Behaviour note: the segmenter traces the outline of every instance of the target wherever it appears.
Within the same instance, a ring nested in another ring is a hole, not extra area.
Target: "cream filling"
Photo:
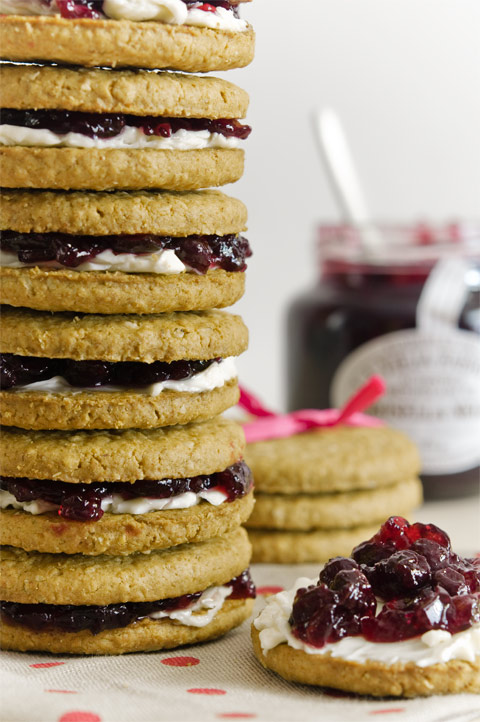
[[[160,250],[154,253],[140,255],[132,253],[115,254],[112,250],[106,249],[90,260],[72,268],[68,268],[55,261],[24,263],[19,260],[17,253],[0,250],[0,267],[19,268],[24,268],[33,266],[37,267],[68,270],[77,272],[90,271],[103,271],[131,273],[179,274],[188,271],[188,268],[176,255],[172,249]]]
[[[234,357],[228,357],[219,361],[215,361],[207,368],[189,378],[178,380],[168,380],[152,384],[148,386],[131,389],[125,387],[109,385],[97,387],[72,387],[62,376],[56,376],[46,380],[15,387],[11,391],[15,393],[30,391],[49,393],[70,394],[102,392],[127,392],[155,397],[165,390],[190,393],[199,393],[221,387],[230,380],[237,377],[237,373]]]
[[[119,494],[113,494],[101,500],[101,508],[105,513],[120,514],[131,514],[135,515],[164,510],[189,508],[198,505],[203,499],[214,506],[218,506],[226,501],[228,497],[223,491],[216,489],[207,489],[198,493],[188,492],[165,498],[158,498],[141,497],[129,499],[125,499]],[[17,501],[14,495],[5,490],[0,490],[0,508],[4,509],[9,507],[35,515],[39,515],[52,511],[57,511],[60,506],[40,499],[27,502]]]
[[[207,589],[195,603],[188,607],[180,610],[170,611],[162,611],[154,612],[147,616],[155,620],[168,618],[187,626],[199,627],[203,627],[210,623],[215,617],[222,607],[226,599],[232,592],[232,587],[220,586]]]
[[[159,136],[147,136],[140,128],[129,126],[125,127],[118,135],[110,138],[92,138],[84,134],[72,132],[59,134],[46,129],[25,127],[6,124],[0,124],[0,145],[9,146],[53,147],[112,149],[141,149],[174,150],[230,149],[240,147],[241,139],[234,137],[227,137],[219,133],[212,133],[207,130],[192,130],[180,129],[167,138]]]
[[[413,662],[420,667],[424,667],[453,660],[475,661],[480,654],[480,623],[454,635],[445,630],[432,630],[418,637],[391,643],[373,643],[360,636],[346,637],[337,642],[328,644],[320,648],[309,645],[298,639],[293,635],[288,621],[297,589],[316,584],[316,580],[305,578],[299,578],[292,589],[275,595],[268,598],[265,607],[253,623],[259,633],[262,650],[266,652],[282,643],[286,643],[291,647],[312,655],[323,655],[328,654],[333,657],[363,663],[372,660],[389,665],[400,663]]]
[[[175,25],[188,25],[234,31],[245,31],[249,25],[244,20],[235,17],[232,11],[220,7],[213,12],[203,11],[194,7],[189,9],[181,0],[105,0],[102,9],[107,18],[118,20],[143,21],[155,21]],[[41,15],[52,16],[60,14],[55,1],[48,5],[39,0],[0,0],[0,14],[15,15]]]

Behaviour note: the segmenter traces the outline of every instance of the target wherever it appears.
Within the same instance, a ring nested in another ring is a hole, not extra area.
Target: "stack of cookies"
[[[252,547],[242,526],[253,506],[251,473],[243,460],[244,438],[240,426],[219,416],[239,399],[235,358],[247,348],[247,330],[240,317],[221,310],[242,297],[249,244],[243,236],[247,211],[241,202],[209,187],[236,181],[243,173],[243,142],[251,129],[241,122],[249,106],[246,92],[224,80],[191,74],[246,65],[253,57],[253,30],[239,17],[238,0],[214,0],[207,4],[183,0],[139,4],[134,0],[27,0],[21,3],[0,0],[2,111],[0,130],[1,185],[6,189],[0,211],[2,304],[0,416],[1,420],[0,541],[3,545],[1,588],[2,646],[8,649],[101,654],[169,648],[217,637],[241,623],[250,613],[255,592],[248,571]]]
[[[387,427],[344,427],[314,430],[285,438],[248,444],[245,457],[255,477],[256,506],[247,524],[255,562],[278,563],[297,563],[324,562],[332,557],[348,555],[352,547],[373,534],[379,523],[392,514],[407,516],[422,502],[422,487],[419,479],[420,459],[415,445],[403,433]]]

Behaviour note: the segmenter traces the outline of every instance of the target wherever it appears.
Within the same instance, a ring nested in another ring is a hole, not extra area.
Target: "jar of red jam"
[[[316,286],[293,302],[288,312],[288,409],[339,407],[372,373],[383,375],[387,384],[387,393],[369,411],[394,427],[402,429],[419,445],[422,461],[422,478],[427,499],[478,494],[480,475],[480,224],[439,226],[379,227],[381,245],[366,249],[357,228],[321,225],[319,232],[320,277]]]

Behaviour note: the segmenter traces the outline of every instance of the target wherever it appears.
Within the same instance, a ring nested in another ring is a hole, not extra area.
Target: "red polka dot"
[[[226,694],[226,691],[221,689],[211,688],[192,688],[187,690],[188,693],[196,694],[215,695],[222,695]]]
[[[260,595],[269,595],[278,593],[284,590],[284,587],[280,586],[264,586],[262,587],[257,587],[257,593]]]
[[[257,715],[252,713],[232,712],[230,713],[221,713],[217,715],[217,718],[224,719],[252,719],[257,717]]]
[[[386,708],[388,709],[373,710],[368,713],[371,715],[383,714],[396,713],[401,713],[405,711],[405,708]]]
[[[168,666],[179,667],[193,666],[197,665],[201,662],[198,658],[186,656],[179,656],[177,657],[172,657],[161,660],[161,663]]]
[[[28,665],[32,668],[49,668],[62,665],[66,663],[63,662],[50,662],[46,663],[39,663]]]
[[[75,691],[70,690],[50,689],[45,689],[47,690],[43,690],[47,693],[52,693],[71,694],[77,694],[77,692]]]
[[[101,718],[97,715],[93,713],[84,711],[72,711],[66,713],[59,718],[58,722],[101,722]]]

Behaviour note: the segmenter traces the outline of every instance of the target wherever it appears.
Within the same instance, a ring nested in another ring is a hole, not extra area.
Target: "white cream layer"
[[[133,149],[179,150],[183,151],[210,149],[226,149],[239,148],[241,140],[235,137],[227,137],[219,133],[212,133],[206,129],[197,131],[180,129],[167,138],[153,135],[149,136],[144,133],[139,128],[127,126],[116,136],[109,138],[92,138],[84,134],[72,132],[59,134],[46,129],[25,127],[6,124],[0,124],[0,145],[8,146],[53,147],[112,149]]]
[[[101,500],[101,508],[105,513],[138,515],[155,511],[190,508],[199,504],[203,499],[214,506],[218,506],[227,500],[227,496],[223,491],[215,489],[209,489],[197,493],[189,492],[166,498],[155,498],[141,497],[129,499],[125,499],[119,494],[114,494]],[[0,509],[12,508],[36,515],[58,510],[59,506],[40,499],[28,502],[17,501],[14,495],[5,490],[0,490]]]
[[[149,618],[157,620],[165,618],[169,618],[187,626],[199,627],[203,627],[210,623],[215,617],[222,607],[226,599],[232,592],[232,588],[224,586],[208,588],[195,603],[184,609],[173,611],[162,611],[150,613]]]
[[[204,11],[194,7],[189,8],[180,0],[105,0],[102,11],[108,18],[118,20],[145,21],[155,21],[175,25],[187,25],[242,32],[246,30],[248,25],[244,20],[235,17],[232,11],[221,7],[212,12]],[[61,14],[54,0],[49,6],[40,0],[0,0],[0,14],[14,15],[41,15],[52,16]]]
[[[228,357],[219,361],[215,361],[207,368],[189,378],[178,380],[168,380],[152,384],[148,386],[131,389],[119,386],[107,385],[96,387],[72,387],[62,376],[56,376],[46,380],[15,387],[10,391],[17,393],[28,391],[37,391],[49,393],[71,394],[101,392],[128,392],[156,397],[164,390],[173,390],[178,392],[197,393],[208,391],[221,387],[230,380],[237,377],[237,373],[234,357]]]
[[[432,630],[419,637],[392,643],[373,643],[360,636],[346,637],[337,642],[328,644],[321,648],[309,645],[296,638],[292,633],[288,621],[297,589],[317,584],[315,579],[299,578],[292,589],[267,598],[265,607],[254,622],[255,628],[259,630],[262,649],[265,652],[285,642],[291,647],[313,655],[322,655],[329,654],[333,657],[361,663],[373,660],[389,665],[397,663],[413,662],[420,667],[424,667],[453,660],[475,661],[480,654],[480,623],[468,629],[453,635],[443,630]]]
[[[149,254],[142,254],[126,253],[116,254],[110,250],[103,251],[89,261],[83,263],[75,267],[68,268],[54,261],[26,263],[19,261],[17,253],[0,250],[0,267],[18,268],[37,267],[55,269],[60,269],[78,272],[91,271],[104,271],[130,273],[151,273],[168,275],[183,273],[189,271],[189,267],[184,264],[170,248]]]

